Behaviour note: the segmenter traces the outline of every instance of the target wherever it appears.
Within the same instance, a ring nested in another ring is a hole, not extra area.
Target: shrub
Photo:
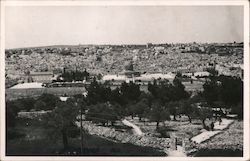
[[[7,136],[6,134],[7,140],[17,139],[18,138],[25,137],[25,134],[19,132],[13,129],[8,129],[7,132]]]

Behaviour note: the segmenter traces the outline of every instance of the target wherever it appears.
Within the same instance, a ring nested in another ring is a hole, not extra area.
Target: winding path
[[[122,123],[125,125],[134,128],[132,130],[135,135],[143,135],[143,133],[140,128],[136,125],[125,119],[121,121],[123,122]]]

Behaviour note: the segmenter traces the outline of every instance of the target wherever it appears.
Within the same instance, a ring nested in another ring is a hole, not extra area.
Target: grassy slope
[[[7,143],[7,155],[42,155],[40,156],[47,155],[80,155],[80,141],[79,137],[77,138],[72,138],[69,140],[70,146],[70,153],[66,153],[62,151],[62,147],[61,136],[57,136],[55,140],[51,140],[46,137],[46,128],[43,127],[37,122],[29,120],[24,121],[20,120],[16,127],[16,131],[26,134],[26,137],[15,139],[9,140]],[[141,147],[130,144],[116,143],[96,136],[92,136],[84,133],[84,150],[83,155],[102,156],[159,156],[163,156],[166,154],[155,149],[148,147]],[[28,126],[25,124],[28,122]],[[29,136],[29,140],[27,136]]]

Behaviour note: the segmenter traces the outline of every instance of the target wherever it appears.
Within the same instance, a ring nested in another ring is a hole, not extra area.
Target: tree
[[[41,100],[37,100],[34,105],[35,110],[39,111],[40,110],[45,110],[46,108],[46,103],[45,102]]]
[[[159,100],[161,104],[162,105],[166,105],[166,103],[173,101],[178,101],[182,99],[186,99],[190,97],[190,95],[186,90],[185,92],[185,87],[177,77],[173,80],[173,84],[172,84],[167,80],[159,80],[157,84],[157,79],[156,81],[155,79],[153,84],[149,83],[148,88],[148,89],[153,96],[155,100]]]
[[[154,79],[153,83],[152,85],[150,81],[148,84],[148,90],[152,95],[153,97],[157,98],[158,94],[158,92],[159,88],[158,90],[157,80]]]
[[[169,111],[172,116],[173,114],[173,120],[176,121],[176,115],[180,114],[179,113],[179,108],[178,110],[179,106],[178,108],[179,105],[178,102],[168,102],[170,103],[166,103],[165,106]]]
[[[198,92],[198,93],[192,96],[189,100],[191,104],[199,103],[204,102],[206,101],[202,94],[204,94],[202,92]]]
[[[150,119],[151,121],[155,121],[157,123],[156,126],[157,130],[159,127],[159,123],[162,122],[167,121],[165,120],[170,120],[170,116],[169,112],[165,107],[160,105],[159,102],[154,102],[151,107],[150,114]]]
[[[208,107],[201,107],[199,110],[199,117],[202,122],[204,128],[207,129],[205,122],[205,121],[207,118],[211,118],[212,116],[212,109]]]
[[[75,123],[77,114],[79,114],[79,110],[75,105],[72,100],[69,99],[65,102],[61,102],[61,101],[56,103],[56,107],[52,112],[47,114],[47,115],[44,119],[46,126],[47,127],[53,131],[53,134],[56,138],[60,133],[62,137],[63,147],[64,145],[64,150],[67,150],[69,144],[68,141],[68,135],[69,131]]]
[[[113,103],[111,104],[113,109],[114,109],[114,114],[117,115],[117,119],[120,118],[125,117],[123,116],[127,116],[126,115],[124,107],[117,103]]]
[[[206,81],[203,86],[204,92],[203,90],[203,95],[206,100],[208,103],[208,104],[212,105],[214,101],[215,102],[219,100],[219,95],[220,89],[219,84],[216,80],[212,80],[210,81]]]
[[[22,98],[15,101],[15,103],[19,110],[20,112],[21,110],[30,111],[32,109],[34,109],[35,99],[30,97],[28,98]]]
[[[79,81],[86,80],[86,82],[89,78],[89,74],[86,70],[86,68],[83,72],[79,71],[78,70],[69,72],[70,71],[64,71],[61,76],[65,82]]]
[[[40,106],[39,110],[51,110],[55,108],[57,102],[60,101],[59,97],[56,96],[52,94],[47,94],[45,93],[38,97],[37,101],[36,99],[35,107],[36,105],[35,110],[36,108],[36,107]],[[40,105],[38,104],[41,103]]]
[[[239,119],[243,119],[243,102],[241,102],[236,105],[232,106],[232,112],[237,114]]]
[[[71,100],[75,102],[74,103],[76,106],[78,110],[79,108],[80,119],[78,116],[77,119],[79,120],[80,124],[80,130],[81,146],[81,154],[83,151],[83,131],[84,133],[83,126],[83,114],[85,114],[85,112],[87,109],[86,103],[86,99],[84,95],[80,94],[77,94],[76,96],[75,94]]]
[[[228,76],[221,75],[219,76],[214,76],[210,81],[206,81],[206,82],[203,86],[204,90],[202,94],[210,106],[211,105],[216,105],[221,107],[223,106],[227,108],[236,108],[236,107],[240,108],[240,109],[238,109],[240,115],[241,107],[241,102],[243,102],[243,82],[240,78]],[[238,111],[236,110],[234,109],[234,111]]]
[[[115,89],[111,91],[110,100],[110,102],[115,104],[116,103],[117,103],[122,106],[125,104],[125,101],[121,94],[120,89],[118,86],[116,89],[115,87]]]
[[[234,106],[240,103],[241,102],[243,102],[243,82],[240,78],[234,77],[221,76],[220,78],[221,80],[221,88],[220,93],[221,97],[220,97],[223,102],[227,105],[230,106]]]
[[[188,99],[190,100],[183,100],[179,102],[180,107],[181,111],[181,113],[186,115],[188,118],[190,123],[192,123],[192,117],[194,117],[198,116],[198,109],[195,104],[191,104],[193,103],[192,100]]]
[[[153,84],[150,83],[148,86],[148,89],[154,98],[152,99],[159,101],[159,102],[161,105],[165,105],[167,102],[171,101],[172,90],[173,86],[172,85],[168,80],[164,80],[158,81],[158,82],[157,84],[157,80],[154,80]]]
[[[141,94],[140,87],[139,85],[132,82],[129,83],[123,82],[120,88],[121,95],[125,100],[126,103],[138,101],[139,98]]]
[[[16,104],[12,101],[7,101],[6,104],[6,122],[7,128],[10,127],[14,127],[16,123],[16,118],[18,114],[18,108]]]
[[[114,106],[109,103],[100,103],[90,106],[88,112],[86,114],[86,120],[90,120],[95,123],[100,123],[104,126],[108,125],[110,121],[111,125],[113,125],[114,122],[119,119],[119,118],[116,112],[115,107],[117,106]]]
[[[111,94],[111,90],[110,87],[109,87],[97,82],[95,78],[94,79],[88,87],[86,87],[87,91],[88,91],[87,100],[90,105],[99,103],[103,103],[109,101],[110,99]]]
[[[149,103],[147,99],[145,98],[141,99],[136,105],[136,111],[135,111],[139,118],[140,121],[142,117],[146,117],[147,115],[148,110],[149,112]]]
[[[134,118],[135,114],[135,110],[134,105],[135,107],[134,103],[130,103],[126,105],[126,114],[127,116],[131,116],[132,120]]]
[[[173,100],[176,101],[183,99],[186,99],[190,97],[190,94],[186,91],[185,90],[185,86],[181,83],[180,79],[176,77],[173,81],[174,88],[173,89],[174,94],[171,96],[173,96]]]
[[[146,116],[146,110],[147,112],[149,108],[148,106],[148,102],[145,98],[141,100],[135,104],[130,104],[128,108],[129,112],[129,113],[132,117],[133,119],[133,116],[137,115],[138,116],[140,121],[141,121],[141,118]]]

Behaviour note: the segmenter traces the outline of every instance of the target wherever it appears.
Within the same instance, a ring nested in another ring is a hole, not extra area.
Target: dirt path
[[[187,157],[186,153],[184,153],[183,147],[178,145],[177,148],[177,150],[169,150],[168,148],[166,152],[169,157]]]
[[[136,125],[125,119],[121,121],[123,122],[122,123],[127,126],[134,128],[132,129],[134,134],[137,135],[143,135],[143,133],[140,128]]]
[[[194,136],[191,140],[194,142],[199,144],[207,140],[216,135],[220,133],[230,125],[234,122],[234,120],[226,119],[222,119],[222,121],[220,125],[219,122],[217,122],[213,125],[215,125],[214,128],[216,130],[212,131],[205,131],[201,133],[198,135]]]

